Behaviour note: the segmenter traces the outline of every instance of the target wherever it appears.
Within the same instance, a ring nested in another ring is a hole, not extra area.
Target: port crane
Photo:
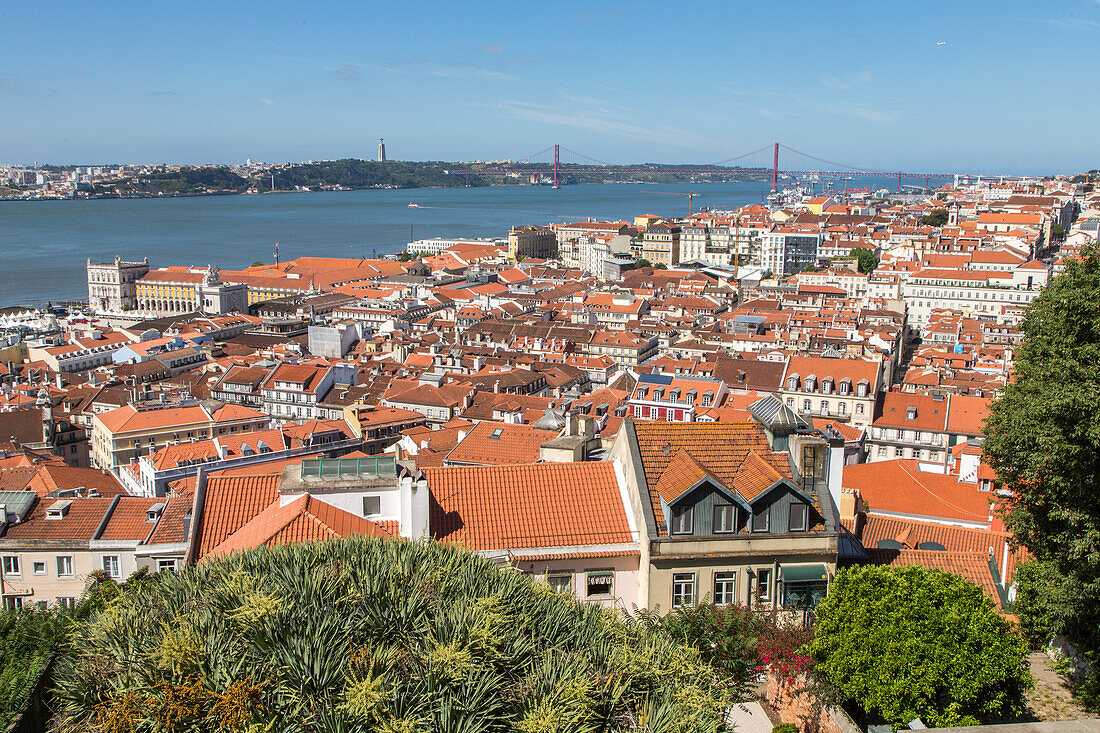
[[[687,197],[689,204],[689,216],[691,216],[693,212],[693,202],[694,198],[701,197],[704,195],[702,194],[691,192],[686,193],[676,192],[645,191],[645,193],[661,195],[669,195]]]

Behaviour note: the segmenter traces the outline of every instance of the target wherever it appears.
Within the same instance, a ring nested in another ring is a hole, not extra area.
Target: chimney
[[[426,480],[422,479],[418,480],[410,476],[404,476],[399,479],[400,503],[400,512],[399,531],[401,536],[410,540],[418,540],[429,536],[430,531],[429,522],[429,491]]]

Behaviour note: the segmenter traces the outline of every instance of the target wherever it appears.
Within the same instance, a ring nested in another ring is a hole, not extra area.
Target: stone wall
[[[842,709],[827,704],[820,700],[809,690],[807,681],[803,675],[788,681],[781,680],[773,673],[769,673],[766,697],[768,702],[778,714],[782,722],[796,724],[802,733],[863,733],[860,729]]]

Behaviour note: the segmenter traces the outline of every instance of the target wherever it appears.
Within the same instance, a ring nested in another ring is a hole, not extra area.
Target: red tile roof
[[[65,500],[53,499],[39,499],[25,520],[17,524],[9,524],[4,534],[5,540],[37,540],[48,541],[71,540],[92,540],[113,499],[109,498],[74,498]],[[46,515],[50,507],[63,502],[69,502],[67,511],[62,518],[50,518]]]
[[[768,487],[780,478],[791,478],[787,454],[772,451],[763,429],[757,423],[685,423],[635,422],[634,429],[646,481],[651,490],[652,506],[655,518],[663,517],[660,500],[664,495],[677,495],[697,481],[702,470],[716,478],[719,483],[729,489],[748,492],[744,497],[750,500],[766,488],[761,483],[775,474]],[[698,468],[678,457],[682,452],[690,454],[691,460]],[[663,476],[670,467],[674,472],[667,480]],[[677,490],[680,481],[692,481]],[[678,466],[671,466],[675,458]]]
[[[917,459],[896,459],[892,460],[845,466],[843,474],[843,488],[858,490],[871,511],[893,513],[911,516],[988,524],[990,512],[990,494],[978,490],[977,485],[960,483],[957,476],[921,471]]]
[[[262,511],[278,499],[278,491],[282,474],[275,475],[215,477],[208,479],[200,524],[197,528],[199,544],[195,559],[200,559],[211,552],[228,537],[237,531]]]
[[[478,465],[507,465],[519,463],[534,463],[540,459],[540,444],[557,437],[557,431],[539,429],[527,425],[491,422],[487,421],[478,424],[448,453],[445,459],[448,463]]]
[[[502,466],[427,469],[425,473],[433,499],[430,516],[432,536],[476,550],[500,550],[630,543],[634,541],[612,461],[580,463],[548,463]]]
[[[278,498],[210,551],[208,555],[220,555],[262,546],[271,547],[281,544],[300,542],[310,542],[361,535],[379,537],[391,537],[389,533],[379,525],[367,519],[334,507],[307,494],[301,496],[281,507]]]
[[[165,499],[133,496],[120,496],[103,530],[98,539],[105,540],[132,540],[145,541],[154,528],[155,522],[148,521],[148,510],[156,504],[162,503]]]

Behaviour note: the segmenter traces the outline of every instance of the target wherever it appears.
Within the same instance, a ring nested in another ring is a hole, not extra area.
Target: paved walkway
[[[773,724],[759,703],[755,702],[737,703],[728,710],[726,716],[727,723],[733,725],[738,733],[771,733]]]

